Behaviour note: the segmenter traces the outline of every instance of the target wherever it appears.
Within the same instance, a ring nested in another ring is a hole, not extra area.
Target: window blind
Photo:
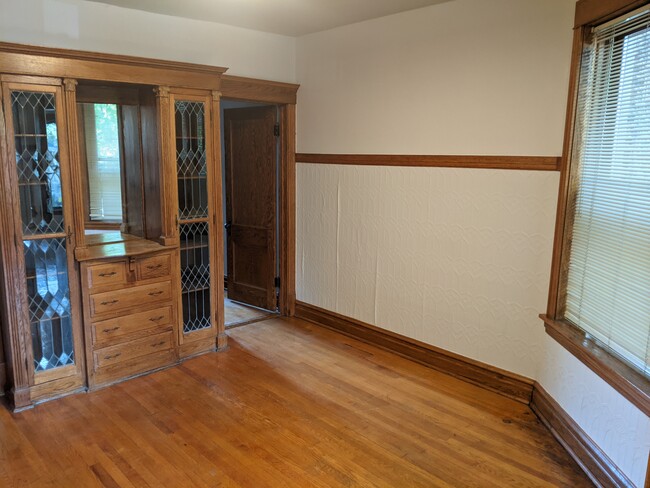
[[[119,130],[117,116],[117,106],[108,104],[83,104],[84,124],[86,139],[86,150],[88,173],[90,221],[122,222],[122,192],[120,166]]]
[[[646,7],[594,29],[582,60],[572,159],[571,187],[575,193],[570,202],[569,234],[571,238],[566,287],[564,318],[582,329],[628,363],[648,375],[650,358],[650,9]]]

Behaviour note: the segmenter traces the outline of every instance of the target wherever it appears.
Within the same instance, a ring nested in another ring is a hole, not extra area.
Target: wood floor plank
[[[13,414],[0,408],[0,486],[9,488],[82,486],[111,488],[198,487],[289,487],[293,488],[366,487],[588,487],[590,482],[527,406],[353,339],[299,320],[275,318],[229,330],[229,351],[202,355],[169,369],[91,393],[75,395],[37,406],[34,410]]]

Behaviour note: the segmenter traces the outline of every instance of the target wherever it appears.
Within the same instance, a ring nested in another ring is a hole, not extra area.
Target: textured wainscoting
[[[625,474],[607,455],[540,385],[536,384],[533,393],[531,404],[531,408],[595,484],[600,487],[608,487],[612,486],[623,488],[633,486],[632,482]]]
[[[410,168],[297,164],[297,299],[317,306],[524,376],[536,378],[543,355],[543,328],[537,316],[546,303],[558,181],[557,172],[442,168]]]
[[[547,392],[580,427],[586,434],[637,487],[644,487],[650,452],[650,418],[640,410],[551,338],[547,336],[545,340],[546,357],[538,381]]]

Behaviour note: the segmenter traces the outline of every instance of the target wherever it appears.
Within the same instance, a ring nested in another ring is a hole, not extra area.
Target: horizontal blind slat
[[[641,370],[647,372],[650,353],[650,9],[645,8],[594,30],[592,40],[583,55],[572,161],[577,167],[577,193],[568,210],[574,214],[568,267],[565,318],[591,334],[614,352]]]

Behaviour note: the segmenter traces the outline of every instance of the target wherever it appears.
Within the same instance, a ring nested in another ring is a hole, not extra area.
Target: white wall
[[[297,74],[301,87],[298,93],[299,127],[298,152],[517,155],[559,155],[561,147],[572,33],[571,29],[574,4],[569,0],[453,0],[446,3],[299,38],[297,49]]]
[[[648,418],[546,335],[537,314],[545,310],[548,287],[558,181],[558,173],[436,168],[399,168],[298,164],[297,297],[301,300],[538,380],[637,485],[643,486],[649,447]],[[569,0],[453,0],[447,3],[298,38],[297,48],[298,114],[298,152],[326,153],[529,155],[557,156],[561,153],[575,1]]]
[[[228,74],[291,82],[295,80],[295,39],[283,36],[207,22],[173,17],[78,0],[0,0],[0,41],[119,54],[140,56],[228,67]],[[19,22],[15,19],[30,19]]]
[[[496,170],[319,166],[298,164],[298,298],[528,376],[536,377],[543,355],[543,327],[536,314],[545,309],[558,181],[558,173]],[[572,34],[573,3],[565,0],[453,0],[442,4],[298,38],[297,50],[298,106],[298,152],[349,153],[535,155],[558,156],[561,152]]]
[[[639,487],[643,488],[650,447],[650,419],[575,357],[567,352],[550,337],[545,336],[546,359],[539,380],[549,394],[561,403],[563,408],[610,457],[629,478]]]
[[[545,308],[558,178],[558,173],[469,169],[368,167],[300,164],[297,173],[297,277],[298,299],[529,377],[536,377],[544,352],[542,346],[544,330],[536,314]]]

